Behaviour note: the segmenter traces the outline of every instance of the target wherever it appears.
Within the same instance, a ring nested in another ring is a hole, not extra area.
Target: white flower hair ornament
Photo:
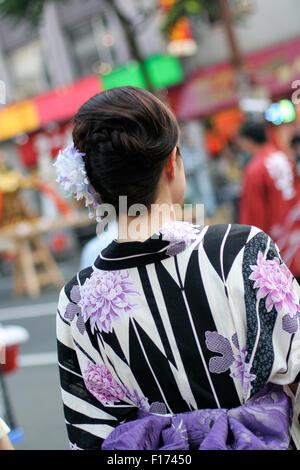
[[[67,195],[68,196],[74,195],[77,201],[85,198],[85,204],[89,211],[89,217],[92,218],[96,215],[96,219],[99,223],[98,211],[96,210],[101,206],[96,200],[97,196],[90,183],[86,173],[85,166],[83,158],[85,154],[78,151],[73,144],[60,151],[53,166],[56,166],[57,177],[56,181],[61,184]]]

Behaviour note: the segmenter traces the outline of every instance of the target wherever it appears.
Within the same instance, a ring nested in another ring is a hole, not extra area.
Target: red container
[[[2,369],[5,374],[11,373],[17,371],[19,367],[18,363],[19,349],[19,344],[14,344],[16,345],[7,346],[5,352],[5,362],[6,363],[2,364]]]

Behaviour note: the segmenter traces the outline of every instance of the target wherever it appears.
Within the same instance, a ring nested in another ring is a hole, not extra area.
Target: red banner
[[[40,121],[41,126],[42,126],[51,122],[57,122],[69,119],[74,116],[82,104],[94,95],[101,92],[100,80],[98,76],[94,75],[84,78],[67,86],[59,88],[34,98]]]
[[[66,147],[71,141],[72,125],[70,122],[66,124],[55,124],[46,130],[40,131],[24,137],[16,144],[22,163],[26,166],[35,166],[39,158],[45,153],[52,156],[53,158],[56,157],[60,149]]]
[[[95,75],[91,75],[66,86],[55,89],[43,94],[6,106],[0,110],[0,141],[12,138],[19,134],[36,131],[38,129],[50,124],[57,122],[63,122],[72,118],[83,103],[96,94],[100,93],[103,88],[99,77]]]

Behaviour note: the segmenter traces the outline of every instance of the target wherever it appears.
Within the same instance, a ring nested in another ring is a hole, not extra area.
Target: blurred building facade
[[[11,20],[0,18],[0,79],[6,83],[6,114],[0,108],[0,151],[4,153],[12,166],[33,166],[45,153],[54,156],[57,150],[70,140],[71,129],[70,120],[82,102],[101,90],[101,72],[106,73],[130,60],[130,50],[116,14],[104,0],[70,0],[60,3],[48,3],[42,23],[37,29],[25,23],[16,26]],[[245,3],[250,5],[249,13],[234,27],[242,53],[246,56],[251,54],[254,58],[262,52],[259,64],[251,59],[251,67],[260,71],[261,78],[268,74],[269,83],[274,82],[275,74],[287,94],[291,89],[291,79],[300,76],[300,48],[298,19],[300,14],[300,0],[231,0],[238,8]],[[230,68],[230,52],[221,22],[215,17],[193,22],[193,29],[198,51],[191,57],[181,59],[187,80],[182,83],[181,90],[171,90],[169,95],[174,109],[181,119],[197,119],[211,116],[218,111],[236,106],[230,95],[234,86],[232,79],[234,73]],[[125,13],[133,18],[137,26],[135,33],[142,52],[145,57],[165,51],[165,41],[160,31],[160,16],[158,8],[154,14],[143,16],[143,10],[155,8],[156,0],[119,0],[118,4]],[[227,116],[227,126],[240,115],[235,113],[235,117]],[[189,78],[194,74],[196,78],[191,88]],[[281,44],[289,44],[286,49],[280,49]],[[219,127],[226,128],[223,120]],[[288,58],[294,50],[292,61]],[[270,48],[278,48],[270,54]]]
[[[130,60],[130,55],[122,29],[116,16],[107,3],[100,0],[70,0],[63,3],[50,3],[46,5],[43,21],[39,28],[35,29],[30,25],[23,23],[16,26],[12,20],[0,19],[0,77],[6,82],[7,102],[15,101],[37,94],[45,92],[53,88],[68,84],[82,77],[98,73],[102,63],[115,67]],[[136,32],[142,51],[145,56],[156,53],[162,49],[163,45],[162,37],[158,34],[156,21],[147,21]],[[143,6],[149,7],[149,0],[129,0],[123,3],[122,8],[129,11],[139,19],[138,12]]]
[[[7,102],[19,100],[70,83],[79,78],[98,72],[102,62],[115,67],[128,61],[130,56],[124,35],[115,14],[105,1],[98,0],[70,0],[63,3],[48,3],[42,24],[37,30],[25,23],[16,26],[11,20],[0,19],[0,77],[6,84]],[[300,4],[298,0],[250,0],[252,7],[249,14],[235,28],[240,47],[244,54],[280,43],[299,36],[299,28]],[[186,63],[187,71],[191,66],[189,62],[193,63],[193,68],[214,64],[230,59],[230,52],[224,36],[223,28],[220,22],[207,20],[197,24],[199,29],[195,33],[198,45],[197,53]],[[154,15],[135,31],[144,56],[160,52],[164,49],[164,41],[159,31],[159,17]],[[119,2],[122,9],[131,16],[139,17],[139,11],[154,4],[155,0],[128,0],[124,2]]]
[[[235,22],[233,29],[241,56],[249,87],[244,88],[245,96],[250,90],[251,98],[263,98],[276,105],[272,108],[280,111],[281,105],[286,108],[288,117],[281,116],[270,124],[270,135],[273,143],[283,150],[290,151],[290,140],[292,135],[300,131],[300,103],[292,103],[295,93],[295,88],[299,89],[300,71],[300,32],[298,24],[298,17],[300,13],[300,3],[296,0],[287,0],[283,3],[279,0],[229,0],[238,18],[238,11],[243,12]],[[193,31],[198,47],[195,55],[184,60],[186,79],[184,83],[169,90],[169,98],[176,115],[180,120],[201,119],[206,127],[206,146],[209,153],[217,156],[222,155],[224,148],[226,154],[232,154],[231,143],[245,116],[241,107],[242,87],[238,92],[236,71],[231,61],[233,56],[223,24],[218,17],[208,17],[194,23]]]
[[[243,10],[243,4],[249,12],[242,17],[235,25],[235,31],[240,48],[243,54],[247,54],[262,49],[296,38],[300,36],[299,24],[298,20],[300,13],[300,3],[296,0],[286,0],[283,2],[280,0],[232,0],[237,9]],[[230,51],[227,43],[224,39],[224,33],[222,24],[214,19],[205,22],[199,29],[197,40],[199,46],[197,55],[192,59],[196,67],[201,67],[222,62],[226,60],[230,60]]]
[[[54,155],[58,149],[70,140],[71,128],[68,124],[78,108],[84,101],[101,90],[100,75],[128,62],[131,58],[129,48],[118,18],[108,3],[100,0],[70,0],[65,2],[47,4],[41,25],[35,28],[25,22],[18,24],[7,18],[0,18],[0,78],[6,85],[6,113],[0,121],[0,149],[10,166],[31,166],[37,163],[38,157],[50,152]],[[137,28],[135,33],[142,53],[145,57],[158,53],[163,49],[163,38],[158,32],[158,23],[155,16],[151,21],[143,16],[143,12],[153,5],[152,0],[130,0],[120,3],[123,11],[136,18]],[[12,113],[7,113],[8,108]]]

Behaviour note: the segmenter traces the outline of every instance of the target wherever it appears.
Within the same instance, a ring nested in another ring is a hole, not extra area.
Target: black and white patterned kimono
[[[63,406],[71,449],[101,449],[102,443],[116,427],[134,417],[138,409],[147,412],[171,415],[204,409],[231,409],[243,405],[269,383],[283,385],[299,382],[300,376],[300,354],[299,305],[300,289],[292,275],[282,261],[276,245],[265,233],[255,227],[236,225],[222,225],[198,227],[182,222],[169,222],[156,235],[144,242],[113,242],[101,252],[94,265],[80,272],[62,289],[58,303],[57,326],[58,356]],[[297,441],[298,415],[292,425],[294,442]]]

